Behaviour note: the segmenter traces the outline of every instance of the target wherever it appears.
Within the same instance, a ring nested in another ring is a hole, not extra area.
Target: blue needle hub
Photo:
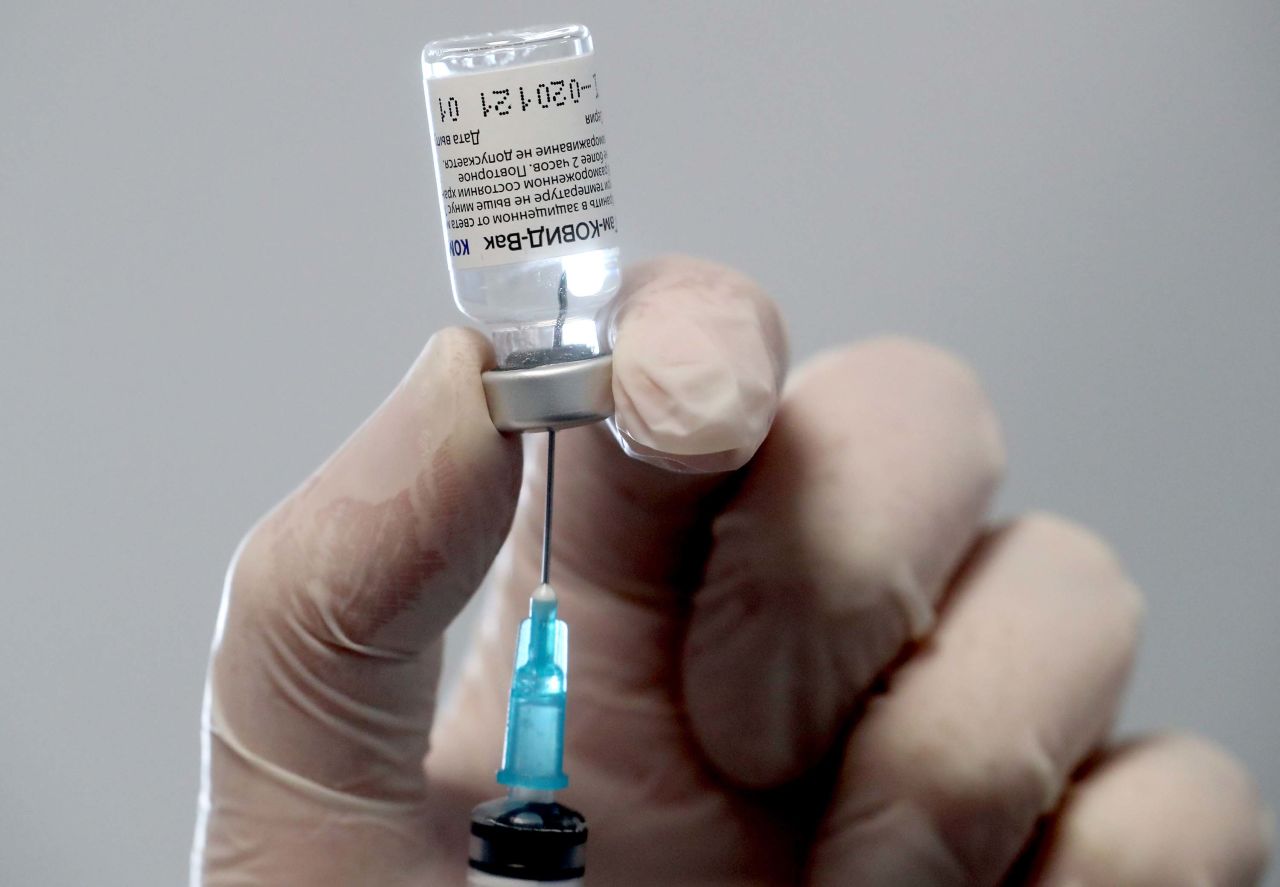
[[[530,600],[530,616],[520,624],[509,703],[502,770],[497,773],[497,781],[506,786],[537,791],[557,791],[569,785],[563,769],[565,710],[567,686],[568,625],[557,618],[557,598],[549,585],[541,584]]]

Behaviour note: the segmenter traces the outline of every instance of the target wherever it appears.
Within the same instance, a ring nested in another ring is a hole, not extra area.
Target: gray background
[[[786,308],[798,357],[876,331],[902,331],[946,344],[976,364],[1003,414],[1013,460],[1000,511],[1046,506],[1092,524],[1113,541],[1150,597],[1150,621],[1124,727],[1191,726],[1220,740],[1249,762],[1273,805],[1280,801],[1280,642],[1280,458],[1280,7],[1273,3],[924,4],[684,3],[467,3],[56,3],[6,0],[0,8],[0,653],[0,881],[6,885],[161,885],[184,879],[196,785],[198,699],[222,571],[243,529],[344,438],[396,381],[433,328],[454,322],[434,202],[417,53],[428,38],[537,20],[582,19],[596,31],[625,246],[631,258],[673,249],[724,259],[763,280]]]

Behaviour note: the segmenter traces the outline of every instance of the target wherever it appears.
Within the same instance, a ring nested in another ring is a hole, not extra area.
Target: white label
[[[454,269],[468,269],[558,256],[617,246],[609,162],[592,54],[576,58],[425,81],[447,250]]]

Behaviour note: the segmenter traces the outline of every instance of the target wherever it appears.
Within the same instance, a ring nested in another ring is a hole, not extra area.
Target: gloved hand
[[[823,355],[783,386],[787,348],[775,306],[747,279],[709,263],[673,258],[632,269],[618,310],[615,367],[618,445],[603,426],[564,431],[559,438],[552,581],[573,634],[564,801],[589,816],[588,882],[597,885],[1223,885],[1254,884],[1267,857],[1268,821],[1249,779],[1233,761],[1201,739],[1169,734],[1114,745],[1108,737],[1133,655],[1143,603],[1113,555],[1091,532],[1052,515],[1030,515],[996,528],[983,523],[1005,461],[996,420],[972,373],[946,353],[912,341],[881,339]],[[490,350],[479,334],[449,329],[438,334],[387,401],[322,468],[248,534],[230,569],[211,662],[205,709],[205,769],[192,879],[219,885],[453,885],[463,883],[470,808],[495,795],[515,630],[537,581],[544,467],[540,435],[523,463],[520,439],[491,426],[480,381]],[[443,632],[497,558],[493,591],[452,703],[436,710]]]

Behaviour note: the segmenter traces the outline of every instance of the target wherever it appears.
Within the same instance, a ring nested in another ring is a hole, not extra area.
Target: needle
[[[546,468],[547,482],[545,498],[544,529],[542,549],[541,575],[540,582],[543,586],[549,583],[551,544],[551,534],[553,510],[553,496],[556,434],[554,430],[548,430],[547,464]]]
[[[546,472],[547,482],[545,500],[544,527],[540,584],[545,585],[549,583],[551,543],[556,434],[555,429],[548,429],[547,460]],[[563,343],[563,331],[567,314],[567,274],[563,272],[560,277],[557,296],[559,309],[553,336],[553,349],[559,349]]]

